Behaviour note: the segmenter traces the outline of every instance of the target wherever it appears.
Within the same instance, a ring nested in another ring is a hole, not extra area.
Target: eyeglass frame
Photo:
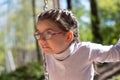
[[[59,32],[50,32],[52,33],[48,35],[51,35],[49,39],[48,37],[48,39],[44,37],[44,33],[50,30],[50,29],[46,30],[45,31],[41,33],[38,31],[37,30],[34,34],[34,38],[37,40],[41,40],[40,37],[41,35],[43,40],[47,40],[51,39],[52,36],[58,34],[62,34],[66,33],[61,31]],[[39,35],[39,38],[36,37]]]

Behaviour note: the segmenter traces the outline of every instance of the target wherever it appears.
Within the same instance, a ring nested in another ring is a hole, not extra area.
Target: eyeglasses
[[[42,39],[46,40],[50,39],[53,35],[59,34],[63,34],[65,32],[53,32],[52,30],[48,30],[46,31],[42,33],[41,33],[38,31],[34,33],[34,35],[35,39],[39,40]]]

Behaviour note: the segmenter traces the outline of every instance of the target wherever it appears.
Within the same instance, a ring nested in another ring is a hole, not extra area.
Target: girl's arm
[[[120,38],[117,44],[113,46],[114,45],[108,46],[104,46],[100,44],[98,44],[90,43],[90,53],[89,58],[94,61],[100,62],[104,63],[102,62],[115,62],[120,61]]]

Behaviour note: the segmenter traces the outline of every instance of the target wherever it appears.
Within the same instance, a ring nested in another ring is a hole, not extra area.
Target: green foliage
[[[0,77],[0,80],[44,80],[44,70],[43,72],[44,69],[41,63],[39,63],[33,62],[29,64],[20,68],[19,68],[15,71],[7,74],[3,73]]]
[[[101,32],[104,40],[103,39],[103,44],[116,44],[119,38],[120,34],[117,32],[116,32],[114,28],[116,27],[104,27],[104,29],[103,27],[101,31],[103,32]],[[118,35],[117,36],[117,34],[118,34]]]
[[[93,36],[90,29],[86,29],[89,27],[86,28],[84,27],[80,27],[79,30],[79,37],[81,41],[92,41]]]
[[[117,75],[113,77],[112,78],[111,80],[120,80],[120,75]]]
[[[0,32],[0,65],[4,65],[5,55],[4,57],[5,49],[4,36],[4,33],[2,32]]]
[[[120,7],[119,9],[120,4],[120,0],[111,0],[113,1],[105,0],[100,0],[97,2],[99,2],[98,6],[99,6],[100,19],[101,23],[101,31],[103,39],[103,44],[116,44],[116,43],[118,40],[120,36],[120,21],[119,23],[120,17],[119,13],[120,11]]]
[[[118,12],[120,9],[119,10],[120,0],[115,0],[111,1],[107,0],[100,0],[98,1],[100,9],[100,10],[104,11],[110,14],[117,14],[115,13]],[[107,14],[105,12],[104,14],[107,16]],[[109,14],[108,17],[110,16]],[[114,15],[110,15],[112,16]],[[106,5],[106,3],[107,3],[107,4]]]
[[[3,52],[1,53],[0,54],[0,65],[4,65],[5,60],[5,56]]]
[[[72,5],[73,5],[73,8],[72,11],[75,15],[78,21],[78,24],[80,24],[78,25],[79,26],[79,38],[80,38],[80,41],[92,41],[92,38],[93,38],[92,33],[91,33],[91,27],[90,27],[90,23],[88,22],[83,21],[85,20],[86,17],[88,19],[90,18],[90,13],[89,10],[87,10],[85,9],[85,5],[83,5],[80,0],[75,0],[75,1],[73,1]],[[84,16],[84,17],[83,16]],[[83,19],[84,18],[84,19]]]

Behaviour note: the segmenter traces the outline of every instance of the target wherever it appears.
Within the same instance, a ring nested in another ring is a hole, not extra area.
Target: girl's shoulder
[[[80,43],[76,43],[75,48],[76,46],[77,51],[85,50],[89,50],[90,48],[91,42],[78,42]]]
[[[91,44],[91,42],[80,42],[76,44],[80,47],[89,47]]]
[[[85,48],[90,49],[97,48],[102,46],[104,45],[96,43],[88,42],[80,42],[76,44],[78,45],[77,46],[80,48]]]

